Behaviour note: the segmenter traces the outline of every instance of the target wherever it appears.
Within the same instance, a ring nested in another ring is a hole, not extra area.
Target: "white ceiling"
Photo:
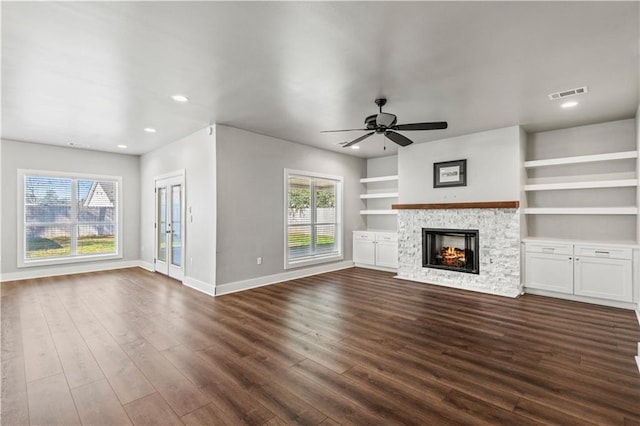
[[[115,145],[128,144],[127,154],[141,154],[185,136],[215,122],[271,136],[365,157],[388,155],[397,151],[389,140],[385,152],[380,134],[361,142],[361,151],[341,148],[338,142],[357,138],[364,132],[325,134],[321,130],[361,127],[365,116],[378,112],[373,100],[383,94],[390,100],[384,110],[396,114],[400,123],[448,120],[449,130],[405,132],[416,143],[520,124],[530,132],[633,117],[639,102],[639,2],[132,2],[2,2],[2,138],[59,145],[82,144],[96,150],[124,152]],[[581,103],[574,109],[560,109],[560,101],[548,101],[547,93],[588,85],[590,93],[574,98]],[[189,97],[190,102],[178,105],[169,96],[180,93]],[[143,127],[156,127],[156,134],[144,133]]]

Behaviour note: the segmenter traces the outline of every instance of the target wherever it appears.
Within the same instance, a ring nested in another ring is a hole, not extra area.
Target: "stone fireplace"
[[[479,274],[479,234],[478,230],[427,228],[422,228],[422,247],[423,267],[455,271],[459,272]]]
[[[398,251],[399,263],[397,278],[512,297],[516,297],[521,293],[520,272],[520,211],[518,202],[493,202],[489,203],[409,204],[397,204],[392,207],[398,210]],[[449,235],[434,241],[434,251],[440,251],[440,258],[432,261],[437,265],[426,265],[423,253],[424,243],[424,229],[448,230]],[[465,265],[468,263],[469,250],[473,251],[473,261],[478,266],[472,267],[476,272],[463,271],[445,267],[444,263],[461,265],[463,256]],[[461,231],[477,230],[479,236],[467,240],[473,247],[466,247]],[[442,246],[452,248],[445,259]]]

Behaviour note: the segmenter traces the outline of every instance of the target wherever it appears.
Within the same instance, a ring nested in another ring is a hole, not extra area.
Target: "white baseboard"
[[[635,310],[636,316],[638,320],[639,326],[640,324],[640,309],[637,309]],[[640,353],[639,354],[640,356]]]
[[[127,261],[105,262],[87,264],[87,263],[60,265],[56,267],[48,267],[26,268],[17,272],[9,273],[4,273],[0,278],[0,282],[40,278],[65,275],[91,272],[95,272],[135,267],[141,266],[139,260]]]
[[[469,286],[453,286],[449,284],[441,283],[425,280],[421,280],[398,275],[393,278],[409,281],[422,283],[435,285],[439,286],[452,288],[469,291],[472,291],[499,296],[514,298],[520,297],[520,291],[518,288],[507,291],[497,292],[475,287]]]
[[[194,278],[185,276],[182,281],[184,285],[201,292],[210,296],[215,296],[215,285],[211,284],[198,280]]]
[[[638,367],[639,373],[640,371],[640,355],[636,356],[635,355],[635,359]]]
[[[142,261],[139,261],[139,267],[146,270],[150,272],[155,272],[155,267],[153,263],[144,261],[140,260]]]
[[[604,299],[600,299],[576,295],[561,293],[537,289],[525,288],[525,293],[538,295],[562,299],[605,306],[615,307],[618,308],[635,310],[636,303],[624,302]]]
[[[357,267],[369,269],[384,271],[389,272],[397,273],[397,268],[391,268],[374,265],[365,264],[355,263],[356,268]]]
[[[290,280],[348,268],[355,266],[352,261],[343,261],[341,262],[307,268],[303,268],[289,271],[282,273],[224,284],[215,286],[215,295],[218,296],[268,285]]]

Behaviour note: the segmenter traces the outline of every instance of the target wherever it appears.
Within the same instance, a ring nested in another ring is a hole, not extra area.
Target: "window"
[[[120,205],[118,196],[121,186],[121,178],[117,177],[71,175],[62,173],[19,170],[18,177],[20,188],[18,196],[19,222],[18,267],[46,264],[66,263],[79,261],[121,257],[119,230]]]
[[[285,209],[286,213],[285,226],[285,268],[290,268],[342,259],[342,230],[341,226],[342,216],[342,177],[323,175],[314,173],[290,170],[285,170]]]

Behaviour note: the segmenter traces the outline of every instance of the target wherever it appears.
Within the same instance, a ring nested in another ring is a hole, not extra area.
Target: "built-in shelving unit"
[[[524,186],[524,191],[540,191],[555,190],[578,189],[614,188],[617,187],[633,187],[638,186],[638,179],[614,179],[610,180],[593,181],[575,182],[568,182],[537,184],[529,184]]]
[[[635,215],[639,212],[637,207],[587,207],[565,208],[557,207],[559,208],[527,208],[524,210],[525,214],[542,214],[555,215],[559,214],[564,215]]]
[[[596,162],[617,160],[638,158],[638,151],[627,151],[623,152],[617,152],[602,154],[568,157],[556,158],[541,160],[528,161],[524,162],[524,168],[530,168],[541,167],[572,164]]]
[[[398,179],[398,175],[389,175],[391,176],[386,176],[374,177],[364,178],[360,179],[360,182],[363,183],[384,182],[385,181],[397,181]]]
[[[390,193],[388,188],[383,192],[367,192],[360,195],[360,198],[365,200],[376,199],[388,199],[392,200],[398,198],[397,188]],[[398,181],[398,175],[390,175],[386,176],[370,177],[360,179],[360,183],[365,184],[373,183]],[[389,209],[367,209],[359,211],[361,215],[396,215],[397,211],[391,209],[391,203],[389,203]]]
[[[361,194],[360,197],[362,199],[370,199],[391,198],[397,198],[399,194],[397,193],[399,192],[395,192],[391,193],[379,193],[365,194]]]
[[[637,239],[640,200],[638,168],[639,150],[636,142],[634,119],[611,122],[530,134],[527,139],[525,159],[522,164],[526,176],[523,182],[523,212],[526,216],[528,236],[546,238],[554,237],[581,240]]]

